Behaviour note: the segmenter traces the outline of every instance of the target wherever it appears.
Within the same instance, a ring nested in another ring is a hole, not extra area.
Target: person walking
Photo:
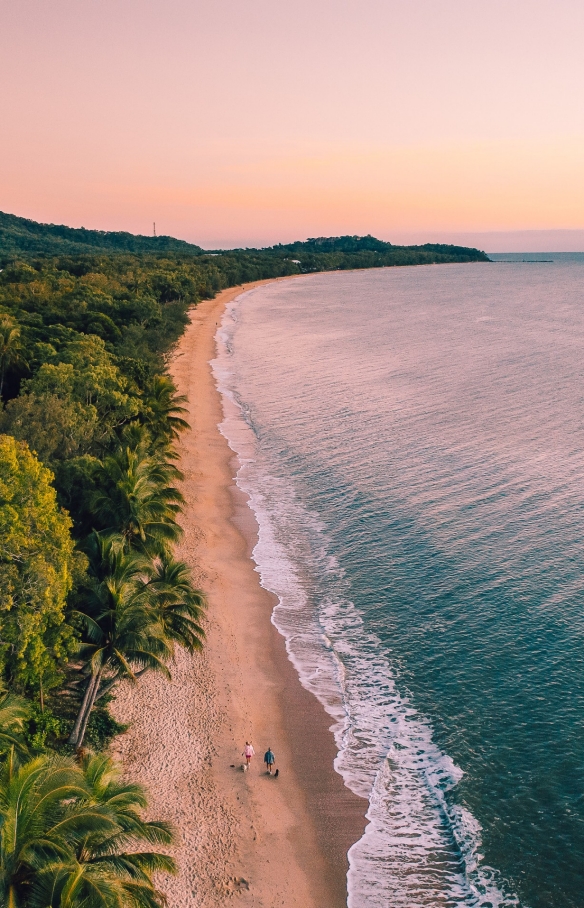
[[[268,774],[272,775],[272,769],[274,765],[276,760],[275,756],[270,746],[264,756],[264,761]]]
[[[251,742],[246,742],[243,754],[246,760],[246,768],[249,768],[251,761],[252,757],[255,755],[255,751]]]

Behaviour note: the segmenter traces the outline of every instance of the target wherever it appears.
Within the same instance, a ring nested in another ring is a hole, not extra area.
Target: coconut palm
[[[155,442],[163,441],[170,442],[177,439],[181,433],[188,429],[190,424],[181,416],[189,411],[183,406],[187,401],[186,396],[177,394],[176,388],[171,378],[166,373],[154,377],[145,395],[145,411],[142,419],[148,427]]]
[[[202,649],[205,633],[201,625],[206,603],[204,594],[193,587],[189,569],[186,564],[166,556],[155,560],[149,565],[149,575],[144,574],[141,581],[148,589],[144,591],[150,594],[149,603],[150,609],[149,618],[168,647],[169,653],[173,654],[174,643],[178,643],[191,653]],[[114,678],[101,686],[95,698],[95,703],[112,690],[118,679]],[[146,666],[134,672],[134,679],[140,678],[151,666]]]
[[[151,575],[147,582],[150,589],[155,594],[151,604],[156,613],[165,639],[177,642],[191,653],[202,648],[205,633],[201,625],[206,603],[203,593],[193,587],[189,569],[184,562],[176,561],[170,557],[163,557],[154,562]]]
[[[155,613],[151,607],[151,593],[146,582],[152,569],[151,562],[139,553],[125,551],[122,538],[93,533],[89,544],[91,586],[87,589],[83,609],[79,613],[86,626],[86,641],[81,648],[81,655],[86,658],[89,675],[83,700],[68,743],[81,747],[90,715],[103,683],[111,687],[111,682],[123,676],[134,683],[143,669],[154,669],[170,677],[165,661],[171,657],[172,650],[163,634]]]
[[[146,438],[134,449],[128,445],[121,447],[113,454],[105,458],[102,466],[97,470],[95,478],[100,488],[94,495],[92,501],[92,509],[106,530],[119,533],[124,539],[126,546],[137,548],[144,552],[161,553],[180,538],[182,531],[174,518],[183,510],[184,498],[174,484],[182,478],[180,471],[172,464],[157,455],[149,456],[146,451]]]
[[[80,768],[88,791],[82,806],[88,809],[96,809],[113,823],[112,828],[88,829],[86,834],[75,842],[75,858],[68,866],[62,863],[54,868],[46,868],[43,878],[37,881],[37,902],[29,908],[77,908],[85,905],[97,908],[108,908],[119,905],[125,908],[159,908],[164,897],[155,889],[152,879],[153,872],[175,873],[177,867],[169,856],[150,850],[144,850],[144,846],[171,844],[174,838],[169,824],[144,820],[140,814],[147,805],[144,790],[138,785],[121,782],[119,769],[109,757],[102,754],[83,758]],[[38,898],[42,894],[44,902]]]
[[[144,821],[140,815],[147,802],[141,787],[121,784],[116,766],[106,757],[87,758],[80,767],[63,758],[43,756],[19,766],[12,759],[7,761],[0,776],[0,904],[9,908],[160,908],[165,898],[153,887],[152,874],[157,871],[175,873],[175,863],[166,855],[141,849],[143,845],[172,843],[172,833],[167,824]]]
[[[39,874],[63,864],[68,865],[74,858],[76,843],[89,832],[113,835],[117,825],[106,812],[89,804],[89,794],[82,772],[69,761],[62,758],[42,756],[29,761],[20,766],[11,752],[0,773],[0,904],[9,908],[28,908]]]
[[[169,845],[173,838],[172,830],[168,823],[144,820],[140,812],[147,807],[147,800],[143,788],[137,784],[123,783],[118,767],[108,755],[98,754],[83,758],[81,765],[85,780],[90,793],[90,803],[100,807],[114,820],[118,828],[114,835],[105,836],[99,832],[89,835],[83,842],[78,851],[79,862],[100,865],[108,870],[123,871],[139,881],[146,882],[146,874],[156,870],[174,871],[174,863],[171,859],[143,850],[130,853],[123,850],[130,843],[136,845]]]
[[[155,888],[151,881],[142,882],[120,873],[108,872],[104,867],[91,864],[80,864],[73,859],[69,862],[61,861],[53,865],[49,865],[37,874],[24,908],[162,908],[167,904],[165,896]]]

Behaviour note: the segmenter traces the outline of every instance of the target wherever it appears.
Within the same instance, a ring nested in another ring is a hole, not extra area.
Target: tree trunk
[[[105,686],[96,696],[94,702],[96,702],[108,693],[113,689],[120,679],[117,675],[113,680],[109,681]],[[134,680],[139,678],[150,669],[147,667],[142,669],[134,674]]]
[[[106,684],[101,691],[96,694],[94,702],[96,702],[112,690],[119,680],[119,676],[117,676]]]
[[[75,724],[67,742],[72,745],[77,745],[81,727],[90,701],[91,699],[91,710],[94,700],[92,696],[101,676],[101,669],[97,672],[94,672],[89,679],[83,700],[76,719]]]
[[[96,700],[103,669],[100,668],[95,679],[95,683],[92,688],[92,692],[88,701],[84,716],[80,728],[77,741],[77,749],[82,746],[90,715]]]

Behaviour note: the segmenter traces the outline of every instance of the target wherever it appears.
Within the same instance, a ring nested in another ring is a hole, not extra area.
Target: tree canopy
[[[73,542],[70,535],[71,523],[69,516],[58,507],[51,472],[39,462],[26,445],[10,436],[2,435],[0,441],[0,632],[2,642],[0,651],[4,672],[26,686],[53,685],[59,680],[58,669],[70,651],[74,641],[72,628],[64,621],[66,598],[72,584],[73,556]]]

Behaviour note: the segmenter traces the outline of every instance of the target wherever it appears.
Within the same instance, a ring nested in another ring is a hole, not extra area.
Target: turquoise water
[[[350,853],[349,900],[350,908],[479,905],[567,908],[584,905],[584,299],[584,262],[560,257],[557,261],[436,266],[318,275],[267,285],[242,295],[229,309],[220,332],[216,373],[225,397],[226,418],[222,428],[240,459],[238,482],[249,494],[260,525],[260,541],[254,554],[264,585],[280,596],[274,616],[304,683],[323,701],[333,718],[339,749],[337,768],[352,789],[370,798],[369,828]]]

